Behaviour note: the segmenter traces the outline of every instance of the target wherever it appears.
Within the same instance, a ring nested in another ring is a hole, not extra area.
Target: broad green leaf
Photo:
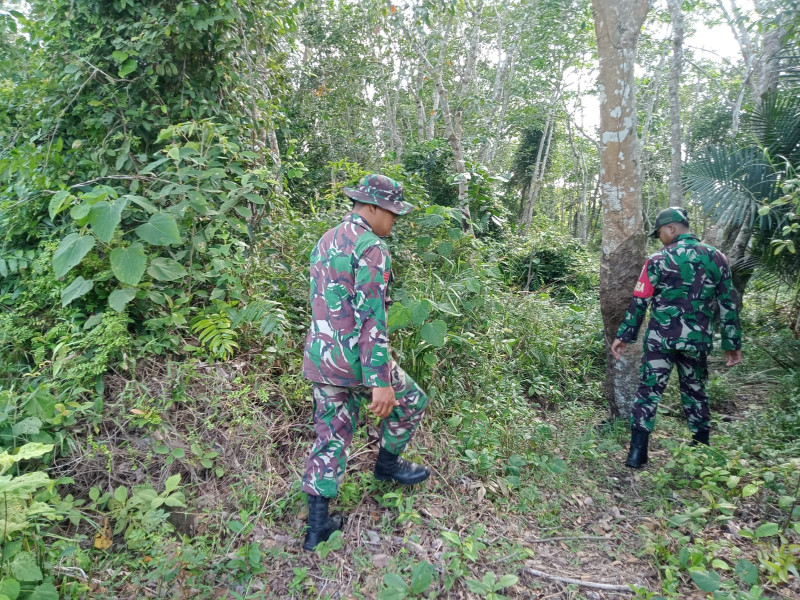
[[[148,200],[142,196],[132,195],[122,196],[125,198],[136,204],[147,212],[153,214],[158,212],[158,208]]]
[[[53,195],[48,205],[48,212],[51,220],[53,220],[58,213],[64,208],[65,201],[69,198],[70,194],[68,190],[61,190]]]
[[[3,595],[10,600],[18,600],[20,587],[18,581],[12,577],[7,577],[0,582],[0,599]]]
[[[118,486],[114,491],[113,497],[118,502],[124,506],[128,498],[128,489],[124,486]]]
[[[407,303],[409,309],[411,313],[412,321],[414,325],[421,325],[429,316],[431,308],[431,303],[427,300],[424,299],[419,301],[411,301]]]
[[[409,589],[406,583],[400,576],[395,573],[388,573],[384,575],[384,584],[391,588],[406,591]]]
[[[707,571],[700,569],[692,571],[690,574],[692,579],[700,589],[706,592],[713,592],[719,589],[720,585],[720,576],[714,571]]]
[[[491,591],[484,583],[478,580],[474,579],[467,579],[466,582],[470,590],[471,591],[480,595],[484,596]]]
[[[59,600],[59,595],[58,591],[52,583],[43,583],[36,587],[30,595],[25,600]]]
[[[18,553],[10,563],[10,569],[12,574],[17,580],[25,582],[34,581],[39,581],[43,579],[42,573],[33,555],[27,551],[23,551]]]
[[[112,54],[112,58],[118,63],[122,63],[128,59],[128,53],[123,51],[117,50],[115,50]]]
[[[73,233],[66,236],[59,245],[53,256],[53,266],[56,277],[59,278],[63,277],[68,271],[81,262],[84,257],[95,245],[95,239],[91,236],[83,236]]]
[[[38,458],[52,451],[54,447],[53,444],[45,444],[37,442],[25,443],[21,448],[19,448],[14,455],[15,462],[37,458]]]
[[[755,532],[755,536],[758,538],[767,537],[777,534],[780,530],[780,526],[776,523],[765,523],[759,526]]]
[[[453,250],[453,243],[446,241],[438,245],[437,251],[441,256],[447,257],[451,255]]]
[[[87,217],[91,209],[91,205],[87,202],[84,202],[72,207],[70,210],[70,217],[74,220],[80,222]]]
[[[735,564],[735,571],[742,581],[750,585],[755,585],[758,580],[758,569],[752,562],[746,559],[742,558]]]
[[[411,590],[413,593],[419,595],[429,588],[433,580],[432,571],[432,566],[426,562],[421,562],[415,566],[412,573]]]
[[[122,212],[127,204],[127,199],[117,199],[112,206],[106,201],[101,201],[92,205],[88,216],[88,222],[91,226],[93,231],[97,237],[106,243],[110,242],[113,236],[114,231],[120,222]]]
[[[152,245],[161,245],[166,246],[179,243],[181,240],[179,231],[175,220],[171,215],[164,213],[156,213],[151,216],[148,222],[136,228],[137,235],[142,239]]]
[[[108,298],[108,303],[111,308],[118,312],[122,312],[128,303],[135,298],[137,291],[135,288],[123,288],[112,291]]]
[[[147,271],[154,279],[161,281],[171,281],[185,277],[189,274],[184,267],[178,262],[170,258],[159,257],[151,261]]]
[[[420,330],[420,334],[423,340],[436,347],[440,347],[444,345],[444,341],[447,330],[446,322],[437,319],[430,323],[424,324]]]
[[[42,471],[37,471],[29,473],[11,478],[9,481],[4,481],[0,482],[0,493],[8,494],[10,496],[25,497],[42,488],[50,485],[52,480]]]
[[[20,421],[19,421],[12,426],[12,434],[16,436],[25,435],[34,435],[40,432],[42,421],[36,417],[28,417]]]
[[[145,270],[146,264],[146,258],[142,244],[135,243],[126,248],[116,248],[111,252],[110,259],[112,271],[118,280],[129,285],[134,285],[138,284]]]
[[[497,588],[502,589],[509,587],[518,583],[519,579],[516,575],[508,574],[501,576],[497,583]]]
[[[93,315],[86,320],[83,326],[83,330],[87,331],[91,329],[97,325],[102,322],[103,316],[104,313],[101,312]]]
[[[85,280],[82,276],[78,276],[69,286],[62,291],[61,298],[62,307],[66,306],[76,299],[86,294],[94,287],[94,280]]]
[[[122,64],[118,73],[120,78],[124,78],[128,75],[136,70],[138,65],[136,59],[129,59]]]
[[[175,490],[179,486],[181,478],[181,474],[175,474],[167,479],[165,483],[165,492],[170,493]]]
[[[747,497],[753,495],[758,492],[759,486],[751,483],[744,486],[742,490],[742,497]]]
[[[393,303],[389,309],[388,313],[387,322],[388,333],[391,333],[406,326],[411,320],[412,316],[410,311],[406,307],[399,303]]]
[[[10,577],[8,577],[0,581],[0,595],[4,595],[11,600],[17,600],[20,593],[20,585],[18,581]]]

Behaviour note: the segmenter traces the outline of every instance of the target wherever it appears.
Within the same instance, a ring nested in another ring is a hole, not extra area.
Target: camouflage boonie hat
[[[372,174],[363,178],[356,188],[344,188],[344,192],[350,199],[367,204],[372,204],[398,215],[404,215],[413,210],[414,206],[403,200],[404,195],[402,186],[395,180],[380,174]]]
[[[689,227],[689,220],[686,210],[680,207],[669,207],[659,212],[655,221],[653,230],[650,235],[653,237],[658,237],[658,231],[662,226],[673,223],[682,223]]]

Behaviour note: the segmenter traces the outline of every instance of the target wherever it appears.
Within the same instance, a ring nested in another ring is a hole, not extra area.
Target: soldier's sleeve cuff
[[[362,378],[363,384],[367,387],[391,387],[391,371],[389,363],[376,369],[362,369],[363,374]]]
[[[721,346],[724,351],[730,351],[741,350],[741,341],[724,340],[723,338]]]

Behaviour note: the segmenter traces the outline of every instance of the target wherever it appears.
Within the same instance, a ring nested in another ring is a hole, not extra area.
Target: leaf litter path
[[[630,592],[594,589],[531,574],[536,571],[569,579],[618,586],[629,583],[656,593],[660,587],[657,572],[645,550],[645,531],[663,531],[666,525],[653,516],[652,482],[623,466],[626,451],[611,433],[586,433],[602,418],[601,409],[577,404],[541,412],[539,424],[555,432],[551,439],[539,440],[526,456],[560,459],[567,468],[555,473],[544,464],[529,464],[515,492],[509,492],[501,477],[477,479],[453,450],[457,441],[445,431],[422,426],[411,451],[436,470],[432,478],[417,489],[409,490],[372,482],[371,471],[377,453],[373,431],[359,430],[339,504],[347,518],[342,547],[320,558],[300,548],[305,518],[304,499],[293,490],[313,436],[308,411],[287,412],[279,402],[272,406],[260,403],[248,424],[208,432],[217,437],[205,441],[218,447],[231,473],[241,474],[236,482],[228,478],[214,480],[187,473],[197,489],[199,510],[190,535],[220,531],[222,549],[196,589],[186,579],[160,590],[159,597],[190,598],[379,598],[385,589],[384,575],[395,572],[409,584],[414,566],[426,561],[440,573],[429,590],[442,598],[480,598],[467,584],[492,572],[497,579],[506,574],[519,575],[519,581],[501,592],[509,598],[551,598],[590,599],[632,597]],[[240,585],[235,572],[220,566],[241,555],[246,544],[261,551],[263,571]],[[197,431],[208,416],[196,405],[191,415],[172,415],[174,436]],[[660,443],[669,427],[654,435],[649,470],[665,464],[671,455]],[[261,509],[240,517],[241,497],[233,487],[246,482]],[[226,523],[242,518],[253,528],[231,538]],[[388,493],[403,493],[391,509],[385,506]],[[684,597],[705,597],[688,583]],[[141,597],[146,589],[136,586],[131,597]],[[232,405],[214,406],[214,410],[233,411]],[[456,549],[448,538],[461,541],[462,547]],[[454,549],[462,565],[453,564]],[[405,523],[398,523],[399,515],[409,516]],[[456,582],[445,590],[448,579]]]
[[[457,534],[462,543],[473,543],[475,561],[460,553],[465,571],[450,590],[438,587],[438,598],[481,598],[465,582],[470,579],[480,580],[490,571],[498,579],[507,573],[519,576],[519,582],[501,592],[509,598],[595,599],[633,597],[634,593],[575,584],[570,581],[620,587],[630,584],[656,594],[660,589],[659,574],[646,550],[645,531],[667,535],[665,520],[653,516],[653,485],[642,473],[623,467],[626,450],[618,444],[598,460],[566,459],[570,469],[560,477],[542,482],[525,504],[510,497],[498,483],[469,478],[458,459],[429,431],[423,431],[418,444],[428,449],[421,455],[437,457],[434,476],[419,489],[405,492],[420,520],[397,525],[398,510],[384,507],[376,500],[395,487],[370,488],[347,514],[343,547],[322,558],[303,551],[299,542],[305,516],[303,508],[290,520],[270,530],[257,527],[253,539],[275,551],[274,571],[257,582],[266,597],[378,598],[384,588],[384,574],[397,573],[410,584],[413,566],[423,560],[433,565],[441,576],[440,582],[454,574],[448,532]],[[362,487],[368,482],[375,450],[362,445],[348,469],[348,477]],[[669,432],[656,432],[651,447],[649,470],[665,465],[672,455],[662,444]],[[760,398],[751,391],[735,400],[757,414]],[[707,595],[687,581],[682,590],[682,598],[705,599]],[[479,523],[485,529],[477,539],[470,539]],[[306,578],[298,583],[297,569],[305,569]],[[541,450],[558,454],[557,446]],[[723,409],[736,410],[735,404],[730,402]],[[564,417],[551,413],[542,419]],[[540,573],[557,576],[560,580],[544,577]],[[792,597],[767,593],[765,597]]]

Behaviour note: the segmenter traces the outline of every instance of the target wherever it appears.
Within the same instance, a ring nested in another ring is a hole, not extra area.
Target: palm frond
[[[778,186],[779,174],[773,165],[768,154],[763,149],[756,147],[738,147],[730,146],[711,146],[691,162],[685,165],[682,174],[686,190],[692,194],[692,198],[701,206],[702,210],[720,224],[725,226],[729,224],[740,225],[746,220],[751,227],[757,218],[761,219],[761,225],[770,227],[772,218],[769,214],[763,217],[758,217],[758,210],[764,201],[773,201],[780,191]]]
[[[800,161],[800,94],[783,92],[779,94],[777,91],[763,95],[761,103],[742,118],[746,122],[761,146],[765,148],[771,157],[783,157],[793,164]]]

